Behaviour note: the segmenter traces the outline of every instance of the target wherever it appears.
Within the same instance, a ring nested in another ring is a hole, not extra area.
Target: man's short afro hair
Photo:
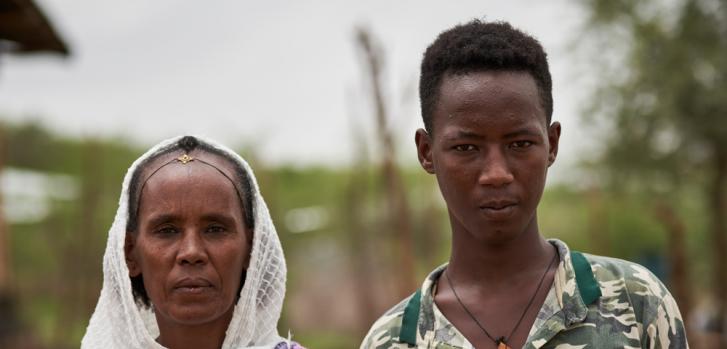
[[[519,71],[529,73],[535,80],[546,117],[547,124],[550,124],[553,110],[552,89],[552,82],[545,51],[536,39],[504,22],[486,22],[475,19],[465,24],[461,24],[441,33],[425,52],[421,65],[420,85],[419,87],[422,118],[427,132],[432,133],[432,115],[438,103],[439,93],[443,78],[450,74],[463,74],[482,71]]]

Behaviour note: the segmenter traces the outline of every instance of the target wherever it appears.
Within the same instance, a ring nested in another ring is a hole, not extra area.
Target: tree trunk
[[[592,253],[602,255],[611,255],[610,241],[608,231],[608,210],[605,204],[603,191],[598,186],[593,186],[586,191],[587,205],[587,209],[589,242]]]
[[[670,283],[670,288],[677,303],[684,319],[688,319],[692,308],[692,283],[689,278],[688,269],[688,260],[685,237],[686,233],[685,225],[678,215],[676,210],[668,202],[663,201],[656,203],[655,213],[660,222],[663,224],[668,233],[668,256]]]
[[[712,184],[708,187],[709,207],[711,217],[712,243],[714,263],[714,273],[716,309],[718,310],[717,324],[724,332],[725,324],[725,315],[727,312],[727,254],[724,252],[727,247],[727,228],[725,220],[725,214],[727,214],[727,199],[725,196],[725,190],[727,187],[727,153],[717,150],[715,156],[715,174]],[[721,339],[720,348],[727,348],[727,344],[724,339],[724,334]]]
[[[7,234],[5,217],[2,208],[2,192],[0,189],[0,347],[7,348],[14,344],[13,339],[17,331],[17,319],[15,309],[15,299],[10,292],[10,277],[9,254],[10,248]],[[0,125],[0,175],[4,167],[4,163],[6,151],[6,144],[4,135]]]

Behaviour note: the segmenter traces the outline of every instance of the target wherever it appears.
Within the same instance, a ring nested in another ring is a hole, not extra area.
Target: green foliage
[[[593,97],[588,120],[605,136],[601,153],[589,158],[588,165],[600,180],[596,186],[609,194],[616,206],[601,208],[609,231],[609,243],[618,248],[616,255],[628,256],[638,252],[654,255],[661,254],[671,267],[675,297],[683,305],[682,312],[689,315],[692,297],[708,296],[704,286],[713,286],[717,309],[727,310],[727,259],[723,254],[727,233],[727,97],[727,2],[719,0],[638,1],[579,0],[588,15],[587,27],[580,39],[592,39],[590,56],[597,65],[599,88]]]
[[[41,222],[14,224],[10,227],[14,272],[23,318],[44,343],[52,347],[77,347],[98,296],[102,282],[101,263],[107,232],[116,210],[122,177],[129,165],[142,151],[136,147],[117,140],[67,138],[56,135],[37,125],[6,126],[6,135],[10,142],[10,166],[48,173],[62,173],[72,176],[79,184],[78,198],[71,200],[57,200],[52,203],[50,214]],[[310,324],[291,323],[295,309],[291,301],[312,280],[320,280],[322,274],[342,269],[350,276],[351,249],[361,250],[368,246],[378,258],[391,254],[392,237],[380,232],[381,202],[373,193],[383,185],[374,167],[340,168],[283,166],[271,169],[255,161],[255,154],[245,154],[252,164],[285,250],[289,271],[287,298],[279,328],[284,335],[290,329],[296,340],[312,348],[354,348],[364,336],[359,330],[318,324],[318,314],[303,314]],[[586,252],[597,252],[602,240],[593,230],[605,237],[613,256],[639,260],[649,251],[659,250],[664,243],[661,227],[648,210],[649,194],[630,195],[627,200],[615,193],[603,192],[597,197],[571,186],[547,188],[539,212],[541,230],[546,236],[561,238],[574,248]],[[415,235],[418,281],[435,266],[447,261],[450,235],[446,211],[436,185],[436,180],[418,167],[402,169],[403,182],[411,205]],[[329,212],[326,223],[310,231],[293,233],[286,222],[286,216],[292,209],[320,207]],[[691,226],[697,227],[689,245],[699,247],[704,237],[700,196],[688,190],[679,206]],[[364,240],[354,240],[352,217],[360,221]],[[35,141],[53,148],[54,159],[40,148],[33,150]],[[694,260],[697,266],[706,265],[702,254]],[[14,151],[28,147],[22,157]],[[353,215],[348,211],[352,207],[362,210]],[[354,206],[350,205],[351,196],[360,202]],[[334,295],[337,287],[328,287]]]
[[[73,198],[46,198],[49,211],[47,216],[39,222],[19,222],[9,226],[12,264],[16,291],[23,316],[41,342],[56,347],[77,347],[93,308],[101,286],[101,261],[107,230],[113,219],[118,201],[122,178],[129,164],[139,154],[138,150],[117,140],[78,139],[56,135],[35,122],[23,124],[1,124],[5,166],[48,175],[66,175],[75,187]]]
[[[685,179],[704,178],[705,168],[709,168],[715,152],[724,152],[727,147],[727,73],[727,7],[723,2],[690,0],[678,1],[670,6],[655,1],[638,1],[583,0],[583,4],[590,16],[591,31],[586,31],[584,35],[600,34],[603,41],[592,55],[612,58],[624,53],[617,64],[603,72],[600,91],[594,98],[595,115],[608,125],[610,130],[603,156],[593,162],[600,164],[598,170],[608,174],[617,188],[630,181],[640,188],[662,193],[682,184]],[[603,47],[623,47],[623,40],[628,40],[625,52],[604,50]]]
[[[547,189],[539,207],[539,221],[542,233],[547,237],[557,238],[567,242],[571,248],[585,252],[605,254],[610,256],[632,260],[640,258],[648,252],[660,251],[665,242],[663,229],[652,214],[647,197],[643,195],[636,195],[621,197],[611,193],[595,193],[583,192],[563,185]],[[603,242],[607,246],[598,246]]]
[[[567,242],[571,248],[586,252],[590,251],[589,241],[588,236],[585,232],[588,222],[588,213],[584,195],[573,188],[562,186],[546,189],[541,201],[538,210],[538,218],[541,233],[548,238],[557,238]]]

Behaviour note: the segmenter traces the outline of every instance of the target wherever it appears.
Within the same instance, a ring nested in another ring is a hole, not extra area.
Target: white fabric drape
[[[280,315],[285,292],[286,266],[279,239],[251,168],[241,157],[227,148],[212,141],[195,136],[199,141],[221,150],[243,166],[251,180],[255,228],[247,277],[234,310],[222,348],[226,349],[271,347],[283,340],[278,334],[276,328]],[[133,348],[164,348],[154,340],[158,335],[158,329],[153,312],[136,305],[132,292],[131,284],[123,250],[128,216],[128,187],[133,172],[140,162],[179,140],[181,136],[160,142],[134,162],[124,178],[118,209],[113,223],[109,231],[103,262],[104,281],[99,299],[81,344],[81,348],[101,348],[110,349]]]

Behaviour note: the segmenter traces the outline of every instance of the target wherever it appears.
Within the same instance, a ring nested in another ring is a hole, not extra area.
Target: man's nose
[[[482,185],[500,187],[511,183],[514,179],[514,177],[509,164],[505,155],[500,149],[489,151],[486,157],[482,160],[482,168],[478,178],[478,183]]]

